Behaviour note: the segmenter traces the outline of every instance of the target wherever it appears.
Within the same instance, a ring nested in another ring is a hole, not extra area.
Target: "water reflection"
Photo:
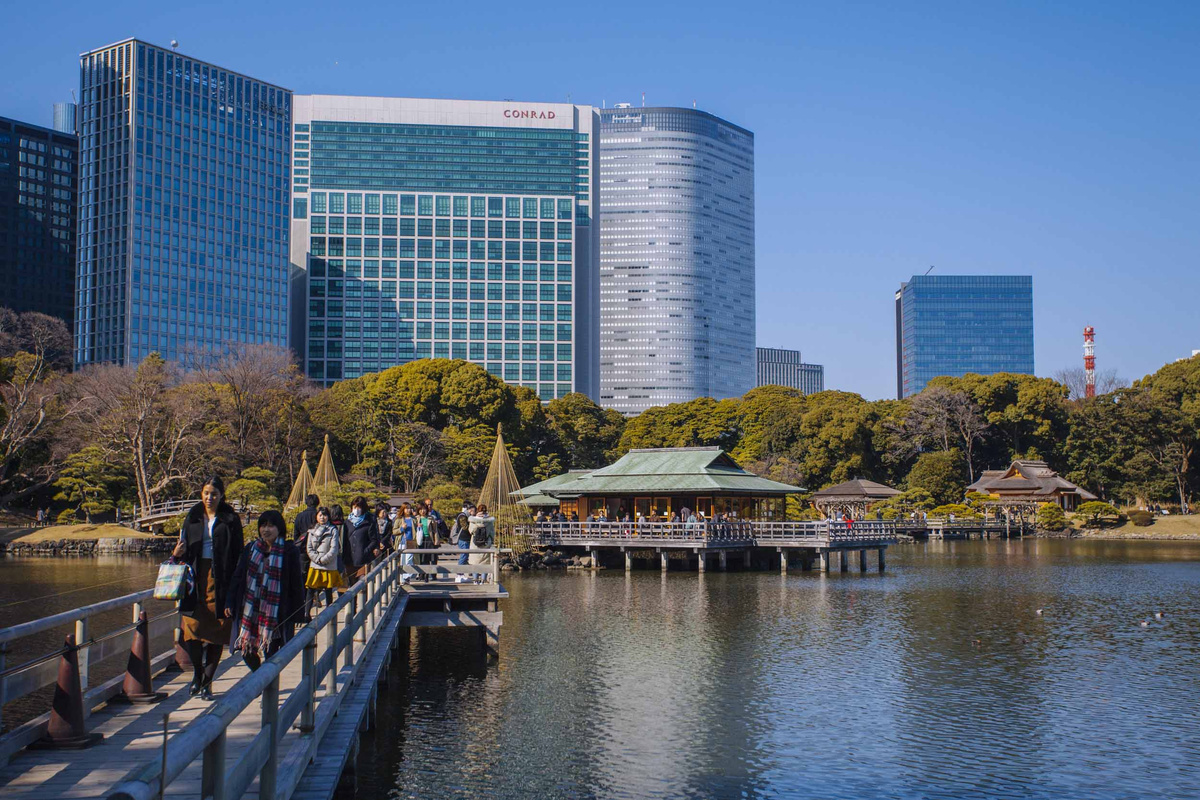
[[[361,798],[450,797],[548,797],[1079,798],[1200,796],[1200,634],[1200,545],[1191,543],[1021,541],[943,542],[891,549],[888,573],[752,572],[579,572],[509,576],[499,663],[485,668],[481,643],[469,630],[417,631],[381,697],[377,732],[364,738],[358,763]],[[0,562],[0,603],[116,580],[128,583],[8,607],[6,625],[29,618],[149,585],[155,560]]]

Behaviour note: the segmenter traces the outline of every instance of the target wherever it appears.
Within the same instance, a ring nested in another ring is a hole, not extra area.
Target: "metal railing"
[[[167,741],[162,759],[156,758],[106,796],[111,800],[153,800],[195,761],[202,758],[201,797],[222,800],[240,798],[258,777],[258,797],[288,800],[298,787],[304,768],[280,771],[281,763],[305,765],[310,762],[349,690],[358,683],[362,660],[355,660],[355,643],[367,647],[366,626],[370,621],[372,638],[384,628],[397,607],[398,588],[401,573],[400,552],[391,553],[322,612],[315,620],[297,631],[290,641],[255,671],[239,681],[203,715],[193,720]],[[262,727],[233,764],[227,763],[226,729],[258,696],[262,696]],[[301,660],[301,678],[284,703],[280,703],[280,680],[283,672],[296,658]],[[295,737],[282,749],[285,734],[298,719],[302,736]],[[325,651],[317,658],[318,636],[324,640]],[[324,685],[326,694],[317,702],[317,688]],[[338,617],[345,611],[344,628]]]
[[[26,637],[73,625],[80,673],[81,688],[85,690],[84,701],[85,716],[93,706],[118,694],[122,679],[116,678],[88,692],[90,666],[117,656],[128,657],[138,620],[146,602],[153,598],[153,588],[74,609],[0,630],[0,709],[6,704],[55,683],[57,679],[60,660],[67,648],[61,647],[14,666],[7,663],[12,643]],[[22,725],[0,737],[0,762],[45,735],[49,715],[44,715]],[[131,608],[131,624],[97,635],[91,628],[91,619],[97,615],[126,608]],[[178,611],[173,609],[149,619],[149,635],[152,639],[178,626]],[[155,661],[169,657],[170,652],[157,657]]]
[[[465,576],[481,575],[487,584],[498,584],[499,566],[499,555],[503,553],[511,553],[512,549],[488,548],[474,548],[441,547],[428,549],[414,548],[397,551],[400,556],[413,556],[413,565],[402,564],[401,569],[404,574],[410,576],[428,576],[435,580],[453,579],[460,575]],[[463,556],[472,554],[487,554],[489,557],[486,563],[461,565],[456,563],[415,563],[423,556],[431,556],[435,558],[444,555]]]
[[[674,522],[539,522],[527,527],[528,534],[539,544],[550,546],[591,544],[703,546],[716,545],[772,546],[787,543],[810,543],[814,546],[844,545],[895,542],[897,525],[894,521],[854,521],[848,524],[829,520],[776,522],[738,520],[734,521]]]

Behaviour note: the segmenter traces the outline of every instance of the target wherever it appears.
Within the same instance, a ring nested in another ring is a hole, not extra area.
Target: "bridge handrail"
[[[339,657],[350,647],[344,666],[353,666],[353,675],[321,701],[339,705],[347,690],[356,683],[357,661],[351,662],[356,635],[385,597],[393,598],[399,572],[399,551],[390,554],[295,635],[257,670],[243,678],[212,706],[209,712],[191,721],[167,741],[165,757],[152,759],[133,779],[119,784],[106,796],[110,800],[152,800],[198,758],[203,758],[201,796],[222,800],[240,797],[258,775],[260,780],[259,797],[288,800],[297,787],[301,774],[281,776],[277,773],[283,736],[298,715],[306,728],[313,729],[316,716],[315,688],[324,682],[330,670],[337,675]],[[263,726],[236,764],[226,770],[225,730],[258,696],[263,695]],[[279,703],[279,684],[282,671],[297,657],[302,657],[302,677],[287,702]],[[325,630],[327,649],[319,660],[315,658],[316,636]],[[346,629],[338,632],[338,614],[349,605]],[[325,731],[317,729],[308,746],[316,750]],[[359,611],[354,609],[360,594],[364,598]]]
[[[566,544],[606,539],[613,539],[631,543],[646,541],[663,541],[691,543],[701,546],[711,542],[729,542],[757,546],[761,542],[771,544],[782,541],[821,540],[837,543],[854,542],[871,542],[895,537],[897,524],[893,521],[863,520],[849,524],[828,520],[802,521],[766,521],[732,520],[720,522],[707,520],[702,523],[644,521],[640,522],[534,522],[533,529],[536,539],[545,544]]]
[[[200,501],[196,499],[188,499],[184,500],[172,500],[145,506],[133,506],[133,516],[136,520],[159,516],[176,511],[182,512],[189,509]]]
[[[66,651],[64,646],[39,654],[17,665],[9,666],[7,662],[11,642],[73,623],[81,686],[89,698],[85,705],[85,713],[91,708],[92,700],[99,702],[111,696],[107,684],[88,693],[90,666],[128,653],[137,623],[145,603],[153,598],[153,588],[69,610],[43,618],[0,629],[0,707],[55,683],[58,672],[58,661]],[[0,759],[6,758],[43,734],[47,719],[43,715],[0,736]],[[99,635],[90,630],[90,621],[93,616],[131,606],[131,622]],[[175,626],[178,611],[173,609],[149,619],[151,637]]]

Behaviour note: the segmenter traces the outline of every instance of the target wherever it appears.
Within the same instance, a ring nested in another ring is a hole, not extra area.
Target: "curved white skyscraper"
[[[656,406],[707,396],[718,398],[739,396],[756,385],[755,324],[754,133],[707,113],[691,109],[618,107],[601,111],[600,144],[600,361],[601,405],[631,415]]]

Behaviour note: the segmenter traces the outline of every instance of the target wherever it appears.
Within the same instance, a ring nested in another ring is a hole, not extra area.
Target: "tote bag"
[[[162,600],[178,600],[186,593],[189,581],[190,566],[184,563],[179,563],[169,560],[160,565],[154,589],[154,598]]]

